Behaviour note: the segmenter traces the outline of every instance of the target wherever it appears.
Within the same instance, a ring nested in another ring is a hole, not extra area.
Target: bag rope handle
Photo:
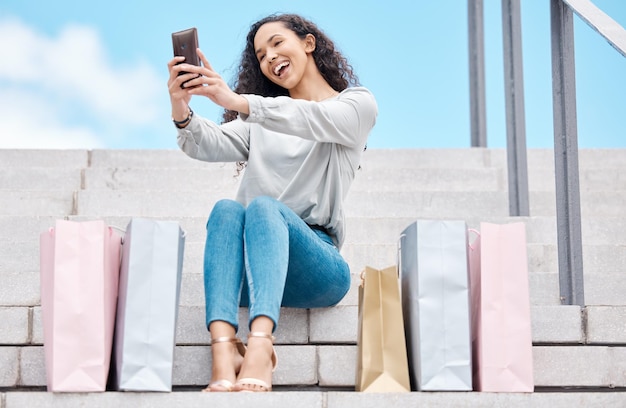
[[[481,235],[479,231],[475,229],[469,227],[468,232],[472,232],[475,233],[479,239]],[[468,246],[470,249],[471,250],[475,250],[474,246],[472,246],[472,244],[468,242]]]

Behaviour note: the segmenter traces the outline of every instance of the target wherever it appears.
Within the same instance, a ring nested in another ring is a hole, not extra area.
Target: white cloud
[[[105,47],[94,29],[86,26],[68,25],[55,37],[49,37],[40,33],[34,28],[14,19],[10,20],[0,20],[0,46],[4,56],[0,65],[0,147],[17,146],[30,146],[27,140],[15,140],[15,133],[19,134],[19,139],[38,140],[46,146],[102,147],[107,136],[99,134],[97,129],[106,128],[107,123],[115,123],[117,129],[129,126],[150,126],[160,114],[159,98],[165,91],[165,85],[152,66],[141,62],[123,67],[115,66],[109,61]],[[96,121],[91,129],[77,128],[74,122],[62,123],[61,112],[85,111]]]
[[[60,123],[57,118],[58,114],[54,106],[43,100],[38,95],[21,91],[3,89],[0,95],[0,148],[72,149],[76,148],[91,149],[105,147],[103,143],[93,131],[87,128],[71,127]]]

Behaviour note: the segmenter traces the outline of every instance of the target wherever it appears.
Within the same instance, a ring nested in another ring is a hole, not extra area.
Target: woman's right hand
[[[183,120],[188,117],[189,111],[188,106],[192,95],[198,95],[205,96],[218,105],[226,109],[248,114],[249,112],[249,105],[246,99],[232,90],[230,88],[217,72],[214,71],[207,59],[200,49],[196,50],[202,62],[202,66],[198,66],[186,64],[176,65],[184,61],[184,57],[174,57],[168,64],[168,68],[170,72],[170,77],[168,81],[168,85],[172,107],[172,116],[174,120]],[[184,70],[188,73],[179,76],[178,73]],[[183,83],[187,83],[184,88],[181,87]]]
[[[192,73],[184,74],[179,76],[180,69],[176,65],[184,61],[185,58],[181,56],[177,56],[168,62],[169,78],[167,83],[172,109],[172,116],[173,120],[181,121],[188,117],[189,109],[189,103],[191,99],[191,95],[187,91],[181,87],[182,83],[195,77],[198,75]]]

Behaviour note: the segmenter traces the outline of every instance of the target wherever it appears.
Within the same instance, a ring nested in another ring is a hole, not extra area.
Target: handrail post
[[[471,147],[487,147],[486,134],[486,107],[485,84],[485,67],[484,34],[483,0],[468,0],[468,22],[469,56],[470,110],[471,142]]]
[[[503,44],[506,114],[508,173],[509,207],[509,216],[529,216],[529,202],[527,156],[525,125],[522,48],[520,0],[502,0]]]
[[[584,290],[580,201],[577,133],[573,15],[572,10],[561,0],[550,0],[551,25],[552,67],[555,158],[556,199],[560,295],[562,304],[584,306]]]

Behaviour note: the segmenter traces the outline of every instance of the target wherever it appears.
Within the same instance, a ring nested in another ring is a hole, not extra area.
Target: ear
[[[307,34],[304,40],[304,48],[305,52],[310,53],[312,53],[316,48],[316,39],[314,35],[309,33],[310,34]]]

